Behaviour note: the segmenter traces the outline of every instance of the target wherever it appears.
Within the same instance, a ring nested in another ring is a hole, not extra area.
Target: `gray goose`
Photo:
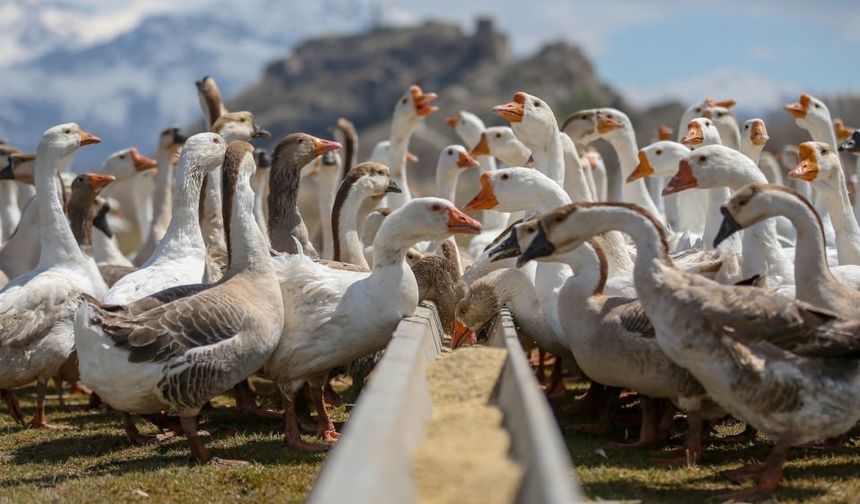
[[[776,443],[765,464],[747,466],[726,475],[737,481],[757,480],[757,486],[740,490],[724,497],[741,502],[763,497],[777,489],[790,447],[842,434],[854,426],[860,418],[860,322],[841,318],[837,314],[760,288],[727,286],[697,275],[678,270],[671,261],[664,229],[648,212],[635,205],[617,203],[585,204],[579,203],[559,208],[542,217],[540,231],[524,255],[536,255],[536,251],[562,246],[566,249],[574,248],[595,235],[610,230],[620,230],[631,236],[637,245],[637,261],[634,276],[639,299],[654,327],[658,343],[674,362],[689,370],[704,387],[710,397],[735,417],[750,424]]]
[[[215,284],[181,286],[163,291],[126,306],[101,304],[95,298],[85,297],[76,317],[76,341],[84,383],[99,383],[98,392],[111,391],[110,403],[121,410],[141,414],[154,414],[168,409],[177,411],[193,456],[198,463],[234,464],[238,462],[210,458],[197,433],[197,414],[208,400],[235,385],[261,368],[280,338],[283,326],[283,306],[280,291],[267,244],[253,217],[254,196],[248,180],[255,169],[252,146],[245,142],[234,142],[228,147],[223,166],[224,212],[229,213],[227,235],[229,266],[221,279]]]

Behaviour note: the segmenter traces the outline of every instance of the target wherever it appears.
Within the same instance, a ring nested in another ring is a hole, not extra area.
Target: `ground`
[[[605,435],[594,435],[573,430],[573,425],[589,420],[561,415],[561,406],[570,401],[573,391],[581,393],[585,388],[585,383],[568,384],[569,391],[566,397],[552,401],[580,483],[587,496],[596,500],[640,500],[647,503],[700,503],[740,488],[719,475],[720,471],[739,468],[743,463],[764,461],[772,446],[769,442],[760,437],[754,442],[723,442],[720,437],[741,431],[741,424],[735,422],[719,426],[718,435],[706,441],[705,461],[700,467],[684,468],[666,468],[653,465],[648,460],[656,453],[646,451],[620,452],[601,449],[610,441],[625,441],[625,431],[618,428]],[[860,501],[860,448],[855,441],[842,451],[829,451],[794,449],[790,454],[782,487],[771,499],[775,502],[798,502],[839,503]],[[673,440],[672,448],[681,447],[684,433],[680,431]],[[632,429],[626,433],[634,440],[639,431]]]
[[[232,395],[219,396],[213,403],[214,409],[205,413],[200,428],[212,430],[212,437],[205,440],[213,456],[253,461],[250,466],[238,468],[206,466],[198,467],[193,464],[184,438],[180,437],[160,445],[132,446],[126,441],[119,414],[87,411],[62,412],[52,394],[48,401],[48,421],[65,426],[61,431],[35,430],[16,426],[0,405],[0,502],[32,502],[61,501],[65,503],[127,501],[166,502],[222,502],[235,500],[281,502],[303,502],[324,463],[325,455],[300,453],[282,444],[282,420],[243,417],[235,412]],[[34,389],[30,387],[19,390],[19,396],[28,419],[33,415]],[[338,424],[346,419],[345,409],[341,407],[333,410],[334,419]],[[83,395],[66,396],[71,404],[82,405],[87,401]],[[138,425],[144,433],[155,433],[154,429],[139,421]]]

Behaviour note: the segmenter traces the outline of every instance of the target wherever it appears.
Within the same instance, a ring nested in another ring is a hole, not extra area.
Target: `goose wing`
[[[51,272],[43,272],[25,284],[8,289],[0,297],[0,346],[25,347],[44,337],[61,318],[73,315],[76,306],[79,289],[73,281],[63,275]]]

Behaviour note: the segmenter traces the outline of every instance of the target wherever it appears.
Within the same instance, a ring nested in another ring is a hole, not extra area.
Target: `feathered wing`
[[[655,338],[655,333],[654,328],[644,309],[639,301],[634,299],[616,298],[607,301],[604,310],[609,309],[605,317],[616,317],[621,325],[625,329],[629,332],[638,336],[646,338]]]
[[[44,337],[61,318],[73,316],[76,305],[79,288],[65,276],[50,272],[44,272],[35,277],[26,284],[9,289],[0,296],[0,344],[15,347],[26,347]]]
[[[190,297],[184,297],[140,313],[133,313],[127,309],[108,306],[103,309],[97,306],[90,322],[101,329],[104,334],[112,339],[118,347],[129,349],[129,362],[162,362],[179,356],[192,349],[215,344],[235,336],[244,326],[246,313],[235,305],[235,300],[222,291],[211,289]]]

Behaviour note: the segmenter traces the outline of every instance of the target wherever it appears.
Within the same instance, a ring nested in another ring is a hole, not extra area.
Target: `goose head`
[[[102,171],[115,176],[117,180],[126,180],[131,178],[137,173],[144,172],[148,170],[156,168],[157,164],[155,160],[140,154],[136,147],[132,147],[117,151],[110,155],[103,164]]]
[[[459,175],[460,171],[467,168],[474,168],[480,165],[476,159],[470,155],[466,148],[460,145],[449,145],[441,151],[437,163],[437,174],[441,173]]]
[[[721,144],[721,136],[716,126],[712,120],[707,118],[695,118],[689,122],[686,135],[682,138],[681,143],[692,150],[708,145]]]
[[[400,241],[408,247],[420,241],[430,241],[443,240],[452,234],[480,234],[481,224],[477,221],[469,217],[457,208],[450,201],[440,198],[426,197],[414,199],[402,207],[396,210],[383,220],[374,242],[374,254],[378,253],[383,247],[388,245],[395,233]],[[378,262],[375,257],[374,264]]]
[[[839,147],[839,151],[849,152],[857,155],[860,151],[860,130],[854,130],[850,137],[842,142]]]
[[[800,96],[798,102],[785,105],[783,108],[793,116],[797,125],[802,128],[810,132],[828,130],[832,127],[831,115],[827,106],[820,100],[808,94],[805,93]]]
[[[179,163],[180,170],[184,170],[186,179],[201,179],[204,174],[213,170],[222,164],[227,147],[225,140],[218,133],[204,132],[191,136],[185,143],[181,151]]]
[[[494,286],[502,270],[496,270],[472,283],[458,303],[455,312],[456,318],[454,334],[451,341],[451,348],[455,349],[468,344],[472,345],[477,343],[477,333],[492,320],[502,305],[496,293]]]
[[[80,198],[92,205],[101,191],[117,179],[113,175],[97,173],[84,173],[77,176],[73,181],[71,185],[71,201],[74,202],[76,198]]]
[[[837,141],[843,142],[851,138],[856,129],[849,127],[845,125],[844,121],[840,118],[834,118],[833,121],[833,125],[834,131],[836,135]]]
[[[797,145],[790,144],[786,144],[783,148],[779,156],[779,160],[783,170],[787,173],[791,171],[797,164],[799,157],[799,150]]]
[[[673,128],[665,124],[660,124],[657,128],[657,137],[658,141],[667,141],[672,140],[674,133]]]
[[[530,150],[521,142],[516,137],[512,129],[506,126],[496,126],[488,128],[482,132],[478,143],[473,149],[470,154],[475,157],[489,155],[499,158],[510,166],[522,166],[527,163],[530,155]]]
[[[481,191],[465,205],[464,210],[469,211],[494,209],[501,212],[513,212],[535,208],[536,191],[542,187],[551,187],[558,185],[545,175],[536,170],[522,167],[500,169],[483,173],[480,178]]]
[[[597,114],[597,137],[610,141],[622,135],[630,135],[633,131],[632,123],[627,115],[619,110],[612,108],[600,108]]]
[[[454,129],[457,134],[466,145],[475,146],[480,140],[480,138],[485,129],[483,121],[476,115],[470,112],[461,110],[456,115],[446,118],[446,123]]]
[[[516,136],[528,147],[532,149],[546,145],[558,135],[558,125],[554,113],[544,100],[521,91],[515,93],[511,102],[493,108],[494,112],[509,121]]]
[[[272,159],[272,166],[275,167],[285,165],[301,169],[324,154],[341,148],[341,145],[337,142],[321,139],[305,133],[293,133],[285,137],[275,148]]]
[[[842,166],[837,153],[827,142],[803,142],[798,148],[798,163],[788,174],[789,178],[811,182],[818,190],[833,191],[839,191]]]
[[[811,204],[797,192],[791,189],[780,185],[764,184],[750,184],[735,193],[720,209],[724,219],[714,240],[715,248],[723,241],[736,232],[754,225],[764,220],[779,214],[774,211],[780,206],[779,202],[787,199],[800,201],[808,207],[817,218],[817,214]]]
[[[159,150],[171,150],[179,148],[184,144],[187,138],[178,127],[169,127],[161,131],[159,136],[158,145]]]
[[[663,195],[675,194],[684,190],[694,188],[713,188],[722,187],[737,188],[747,184],[751,178],[763,179],[763,175],[755,164],[750,158],[738,151],[722,145],[708,145],[692,151],[681,159],[676,173],[664,188]]]
[[[638,154],[638,158],[639,162],[634,170],[627,179],[627,182],[631,182],[640,178],[644,178],[649,176],[666,177],[673,175],[677,171],[678,164],[683,157],[690,153],[690,149],[681,143],[665,140],[656,142],[641,149]]]
[[[368,161],[370,161],[385,163],[389,162],[389,158],[390,140],[382,140],[375,144]],[[407,151],[406,156],[406,161],[412,163],[417,163],[419,160],[418,156],[411,152]]]
[[[741,150],[745,152],[754,152],[760,154],[769,139],[769,137],[764,120],[757,118],[746,120],[741,133]]]
[[[737,120],[729,108],[715,105],[705,108],[701,116],[712,120],[724,143],[734,148],[739,147],[735,140],[739,140],[740,132]]]
[[[402,191],[391,178],[388,167],[380,163],[372,162],[365,162],[357,165],[348,172],[341,184],[334,206],[339,207],[341,199],[345,198],[347,193],[357,194],[361,200],[368,198],[380,200],[388,193]],[[343,196],[340,195],[343,190]]]
[[[214,123],[212,127],[212,131],[219,134],[229,142],[240,140],[247,141],[253,138],[268,138],[271,136],[269,132],[261,128],[258,124],[254,122],[254,117],[252,113],[247,111],[242,111],[238,112],[231,112],[221,115]]]
[[[200,80],[195,82],[201,107],[208,126],[211,128],[218,118],[227,111],[223,104],[222,97],[216,81],[212,77],[207,75]]]
[[[506,239],[499,242],[488,252],[491,262],[519,256],[523,250],[527,249],[537,234],[539,229],[539,222],[537,216],[535,218],[522,222],[511,227]]]
[[[31,185],[35,183],[35,165],[36,153],[16,153],[5,156],[5,165],[0,170],[0,180],[12,180]]]
[[[100,143],[101,139],[87,132],[75,123],[67,123],[52,127],[45,131],[41,139],[37,152],[49,152],[62,158],[72,155],[82,146]]]
[[[394,115],[394,120],[396,124],[404,124],[414,126],[418,124],[423,118],[432,113],[437,111],[438,107],[429,105],[438,97],[435,93],[425,93],[419,85],[412,85],[400,98],[395,106]]]
[[[569,116],[562,125],[562,131],[569,135],[578,145],[585,145],[593,142],[599,139],[598,131],[598,109],[584,109],[576,112]]]

